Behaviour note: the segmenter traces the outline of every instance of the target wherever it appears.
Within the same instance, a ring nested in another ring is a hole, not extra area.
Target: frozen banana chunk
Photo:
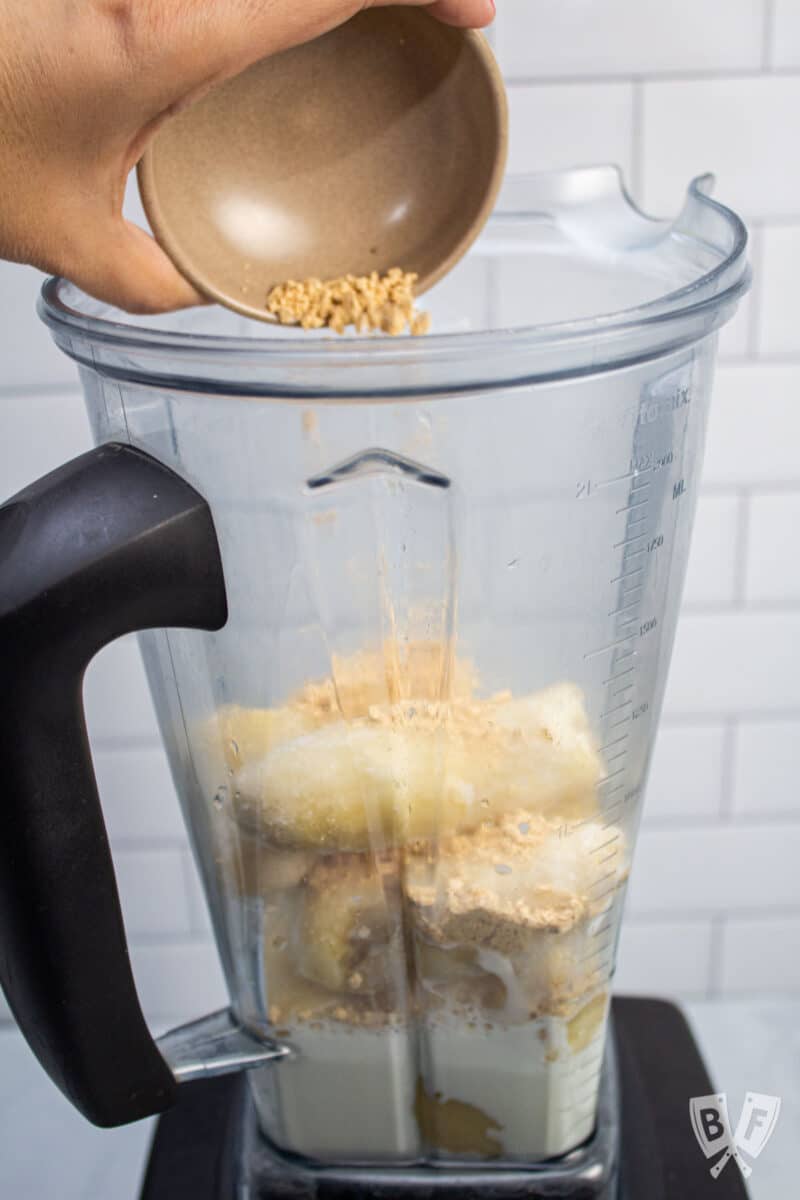
[[[266,837],[282,845],[340,851],[357,851],[475,829],[485,820],[521,808],[553,818],[573,820],[593,815],[597,808],[596,787],[603,775],[603,764],[593,744],[579,690],[553,689],[528,703],[487,701],[441,706],[413,702],[386,707],[374,706],[366,720],[334,723],[271,748],[258,763],[250,761],[237,773],[236,786],[248,822],[259,824]]]
[[[260,896],[267,897],[276,892],[287,891],[299,886],[309,874],[314,862],[314,857],[303,851],[279,848],[264,843],[244,830],[232,825],[235,837],[225,857],[230,875],[234,879],[238,895],[255,897]]]
[[[590,922],[584,922],[566,934],[542,933],[532,936],[523,951],[511,958],[509,965],[513,975],[513,994],[518,1006],[526,1008],[529,1016],[553,1015],[570,1018],[586,1004],[588,998],[600,988],[607,988],[610,975],[610,953],[604,958],[596,952],[603,943],[596,937]]]
[[[261,761],[275,746],[283,744],[335,722],[366,719],[376,706],[390,706],[414,697],[426,703],[440,703],[443,697],[458,703],[470,701],[476,684],[472,664],[455,658],[453,646],[431,641],[416,641],[402,646],[394,639],[388,639],[378,651],[363,651],[348,657],[333,656],[331,677],[306,683],[284,706],[272,708],[226,705],[198,729],[195,741],[196,757],[204,786],[213,793],[228,780],[225,775]]]
[[[244,707],[230,705],[219,709],[215,715],[197,727],[193,740],[193,757],[199,783],[209,798],[221,793],[225,795],[234,790],[231,786],[234,775],[248,763],[259,762],[272,747],[288,742],[320,727],[323,721],[311,711],[289,706],[273,709]]]
[[[257,811],[264,834],[279,845],[337,851],[364,851],[404,841],[408,837],[432,837],[441,819],[450,827],[478,823],[480,810],[477,797],[460,771],[445,770],[443,745],[435,736],[376,726],[353,726],[342,722],[275,748],[259,765],[242,770],[237,781],[242,807],[247,809],[249,821]]]
[[[320,727],[324,720],[310,710],[289,706],[272,709],[229,706],[220,710],[215,721],[210,722],[209,740],[213,740],[215,735],[220,745],[228,768],[235,771],[250,763],[260,761],[271,748],[295,739]]]
[[[320,860],[312,870],[299,898],[290,951],[297,971],[303,977],[333,992],[361,996],[384,993],[391,988],[393,972],[404,974],[405,955],[403,945],[399,876],[396,865],[390,861],[379,863],[353,856]]]
[[[318,983],[302,976],[297,970],[292,947],[301,899],[300,888],[271,897],[265,908],[264,935],[264,963],[267,1015],[274,1026],[290,1025],[299,1020],[324,1019],[332,1017],[341,1000],[338,996]]]
[[[581,689],[575,684],[561,683],[526,697],[511,699],[497,706],[493,716],[494,724],[523,736],[538,734],[551,742],[557,749],[571,756],[576,773],[583,769],[591,775],[600,772],[600,763]]]

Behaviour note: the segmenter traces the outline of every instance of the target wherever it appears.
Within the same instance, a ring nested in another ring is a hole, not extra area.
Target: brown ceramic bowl
[[[288,279],[331,278],[399,267],[419,274],[418,293],[435,284],[467,252],[492,210],[505,168],[509,127],[504,83],[483,35],[442,25],[419,8],[386,8],[365,11],[338,29],[310,43],[258,63],[163,125],[138,167],[144,207],[158,241],[181,271],[202,293],[248,316],[272,321],[264,306],[271,287]]]

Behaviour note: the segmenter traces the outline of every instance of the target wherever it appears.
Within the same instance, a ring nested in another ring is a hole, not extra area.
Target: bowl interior
[[[156,236],[184,274],[206,293],[251,316],[266,318],[265,300],[270,287],[289,278],[332,277],[399,266],[420,275],[419,292],[431,286],[466,252],[493,207],[504,169],[507,125],[502,82],[484,38],[439,24],[421,10],[392,8],[366,11],[320,39],[258,63],[164,125],[139,166],[143,200]]]

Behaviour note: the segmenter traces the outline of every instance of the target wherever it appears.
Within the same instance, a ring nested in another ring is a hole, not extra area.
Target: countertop
[[[51,1084],[15,1030],[0,1031],[0,1198],[33,1200],[137,1200],[153,1122],[113,1131],[100,1131],[88,1125]],[[752,1200],[788,1200],[798,1194],[797,1136],[800,1131],[800,999],[751,1002],[704,1002],[685,1005],[717,1090],[727,1091],[732,1119],[736,1120],[747,1090],[781,1096],[783,1110],[773,1137],[756,1164],[749,1186]]]

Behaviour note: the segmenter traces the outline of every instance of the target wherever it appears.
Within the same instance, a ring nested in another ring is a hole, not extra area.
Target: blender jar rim
[[[702,175],[691,182],[684,207],[676,221],[659,221],[643,213],[627,192],[618,167],[600,166],[509,177],[492,220],[523,221],[542,215],[542,208],[524,197],[545,198],[566,213],[593,205],[618,208],[613,220],[627,219],[648,232],[633,248],[663,237],[713,253],[718,261],[688,282],[646,302],[600,315],[522,326],[430,334],[419,338],[332,337],[319,341],[285,336],[237,336],[156,329],[81,311],[82,294],[64,278],[49,278],[43,285],[37,309],[61,348],[81,364],[114,377],[147,386],[257,396],[334,398],[452,393],[602,372],[656,357],[696,341],[720,328],[750,286],[751,274],[747,261],[748,231],[739,216],[709,196],[714,177]],[[409,382],[398,385],[398,369],[410,372]],[[74,292],[69,303],[63,296],[68,286]],[[333,387],[319,376],[331,373]],[[253,367],[262,369],[253,379]]]

